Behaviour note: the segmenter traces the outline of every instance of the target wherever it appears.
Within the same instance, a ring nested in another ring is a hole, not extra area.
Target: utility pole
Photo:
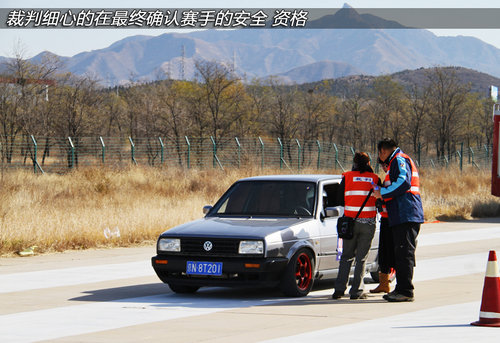
[[[185,80],[185,47],[186,46],[182,45],[181,58],[181,79],[184,80]]]

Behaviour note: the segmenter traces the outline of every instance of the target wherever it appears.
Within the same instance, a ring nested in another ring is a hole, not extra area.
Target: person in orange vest
[[[359,216],[354,223],[354,238],[347,240],[343,239],[343,252],[340,261],[338,275],[335,284],[335,290],[331,297],[334,299],[340,299],[344,294],[348,284],[351,265],[355,261],[354,275],[349,293],[351,299],[366,299],[363,279],[365,272],[366,261],[375,231],[375,223],[377,211],[375,206],[376,198],[370,194],[369,198]],[[343,193],[343,199],[339,199],[339,203],[344,206],[344,216],[348,217],[355,218],[363,203],[367,197],[372,187],[372,183],[378,184],[379,180],[378,176],[373,172],[368,154],[363,152],[356,152],[353,159],[353,164],[352,171],[345,172],[341,181],[339,195]]]
[[[378,143],[378,157],[389,165],[389,179],[391,184],[374,191],[377,198],[383,199],[386,203],[388,214],[389,223],[394,243],[394,249],[396,276],[396,286],[394,291],[382,296],[386,301],[393,302],[414,301],[413,271],[416,263],[415,257],[416,241],[421,225],[424,221],[424,216],[419,184],[419,173],[412,159],[401,150],[393,139],[385,138]]]
[[[377,199],[376,206],[381,217],[380,222],[379,243],[378,250],[379,278],[379,285],[374,289],[370,290],[370,293],[390,293],[390,277],[392,269],[394,266],[394,252],[392,234],[390,230],[387,208],[383,199]],[[383,185],[385,188],[391,184],[388,172],[388,165],[379,159],[377,160],[386,174]]]

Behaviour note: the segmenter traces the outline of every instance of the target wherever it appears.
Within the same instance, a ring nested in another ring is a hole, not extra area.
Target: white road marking
[[[64,307],[28,312],[12,314],[0,316],[0,342],[19,342],[47,340],[101,331],[142,324],[208,314],[236,308],[242,308],[270,304],[285,301],[297,301],[302,298],[276,298],[268,299],[262,298],[244,299],[244,296],[231,299],[220,297],[204,297],[203,294],[181,296],[173,294],[168,294],[119,300],[115,301]],[[311,292],[311,296],[323,296],[331,293],[330,290]],[[29,325],[29,331],[25,328]]]
[[[94,266],[79,267],[29,272],[6,274],[0,275],[0,293],[16,292],[36,289],[49,288],[106,281],[156,275],[149,260],[145,261],[133,262],[118,264],[109,264]]]
[[[59,269],[41,271],[6,274],[0,275],[0,293],[16,292],[37,289],[76,285],[81,284],[139,277],[150,276],[155,275],[149,259],[144,261],[116,264],[111,264],[96,266]],[[457,243],[478,240],[486,240],[500,238],[500,227],[491,227],[487,228],[418,235],[418,246],[428,246]],[[425,262],[416,261],[419,264]],[[467,260],[465,264],[470,264]],[[154,254],[153,248],[152,255]]]
[[[265,341],[265,343],[324,342],[332,342],[332,337],[338,337],[340,341],[351,342],[369,342],[373,341],[396,342],[461,342],[498,342],[499,336],[496,328],[478,327],[470,326],[470,322],[478,321],[480,302],[472,302],[439,307],[371,320],[345,325],[337,326],[326,329]]]
[[[170,294],[136,298],[116,301],[70,306],[30,312],[11,314],[0,316],[0,340],[8,342],[47,340],[72,335],[76,335],[119,328],[128,326],[205,314],[231,309],[263,305],[286,301],[299,301],[304,298],[256,298],[240,296],[234,299],[210,295],[211,290],[190,296]],[[483,254],[472,254],[419,261],[416,270],[415,281],[421,281],[480,272],[485,270],[487,255]],[[328,289],[309,293],[311,297],[330,295],[332,291]],[[26,330],[26,323],[30,323],[30,330]]]
[[[463,275],[467,275],[476,273],[485,272],[488,259],[488,252],[482,253],[463,255],[458,255],[433,259],[427,259],[419,260],[417,257],[417,265],[414,271],[414,276],[413,280],[416,282]]]
[[[485,240],[496,239],[500,239],[500,227],[491,227],[467,230],[454,231],[450,232],[445,232],[425,234],[420,234],[418,237],[418,246],[433,246],[437,245],[459,243],[463,242]],[[422,233],[422,228],[420,232]]]

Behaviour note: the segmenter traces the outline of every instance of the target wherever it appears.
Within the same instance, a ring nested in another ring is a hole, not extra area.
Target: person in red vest
[[[385,138],[378,143],[379,158],[389,165],[388,175],[391,184],[374,191],[377,198],[383,199],[386,203],[388,214],[389,223],[394,243],[395,266],[396,272],[396,286],[394,291],[383,296],[386,301],[393,302],[414,301],[413,273],[416,262],[415,257],[416,241],[421,225],[424,221],[424,216],[419,184],[419,174],[416,166],[410,157],[401,150],[393,139]]]
[[[334,299],[340,299],[344,294],[348,284],[351,266],[354,260],[355,264],[353,281],[349,293],[351,299],[366,299],[363,278],[366,271],[365,267],[368,254],[375,231],[375,223],[377,211],[375,206],[376,198],[370,195],[365,205],[360,214],[354,223],[354,238],[347,240],[343,239],[343,250],[340,262],[338,275],[335,284],[335,290],[331,297]],[[352,171],[345,172],[341,181],[339,194],[343,194],[343,199],[339,199],[340,204],[344,204],[344,216],[348,217],[355,218],[363,203],[372,188],[372,183],[379,184],[379,179],[370,165],[370,159],[367,153],[361,152],[356,152],[353,159],[353,164]]]
[[[378,251],[379,279],[379,285],[374,289],[370,290],[370,293],[390,293],[390,277],[391,271],[394,266],[394,247],[391,230],[390,229],[387,208],[384,200],[380,199],[377,199],[376,206],[381,217],[380,222],[379,242]],[[386,174],[383,185],[385,188],[391,184],[388,172],[388,165],[379,159],[377,160]]]

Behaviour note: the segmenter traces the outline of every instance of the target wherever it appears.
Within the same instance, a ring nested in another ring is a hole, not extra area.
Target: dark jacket
[[[393,226],[409,222],[424,223],[424,214],[420,195],[407,192],[411,186],[412,170],[410,160],[399,156],[393,159],[397,153],[402,152],[399,147],[389,156],[389,161],[392,161],[389,166],[389,174],[391,185],[381,188],[381,194],[386,203],[390,226]]]

